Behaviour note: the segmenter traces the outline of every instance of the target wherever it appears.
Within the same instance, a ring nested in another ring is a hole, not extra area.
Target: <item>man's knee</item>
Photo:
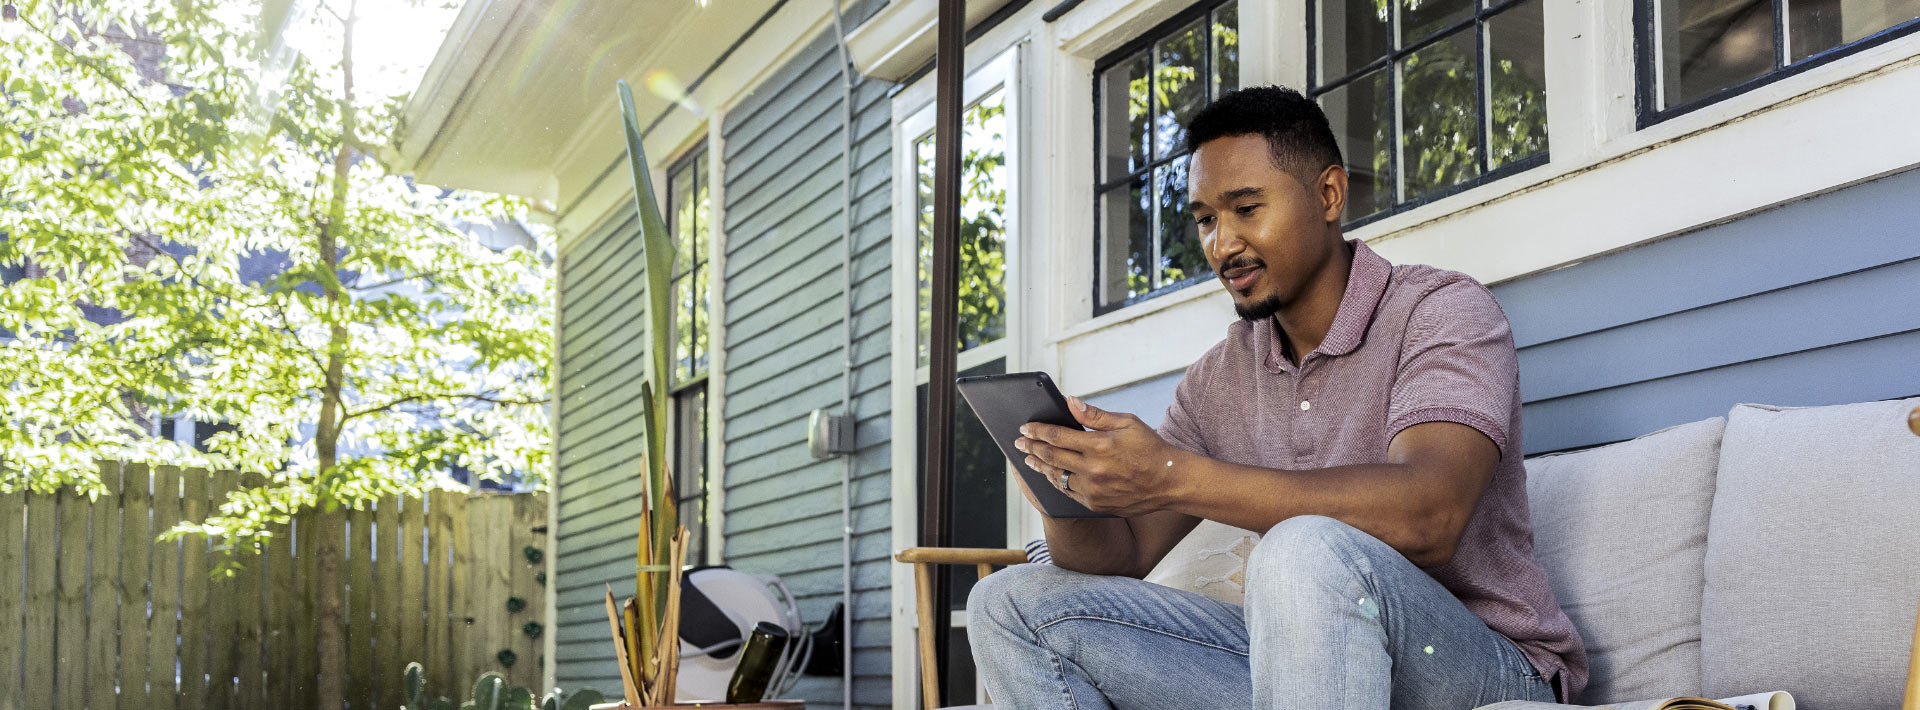
[[[1004,622],[1019,618],[1021,608],[1040,598],[1053,586],[1048,580],[1062,570],[1051,565],[1039,564],[1022,564],[1008,567],[982,578],[973,587],[965,604],[970,617]]]
[[[1351,570],[1354,558],[1368,553],[1371,547],[1381,545],[1377,539],[1345,523],[1329,517],[1308,515],[1286,519],[1269,529],[1256,547],[1249,562],[1249,575],[1285,577],[1315,576]]]

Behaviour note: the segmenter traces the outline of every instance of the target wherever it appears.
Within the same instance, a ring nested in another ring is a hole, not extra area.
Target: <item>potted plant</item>
[[[622,79],[617,86],[642,237],[648,311],[649,351],[641,389],[645,482],[637,545],[635,596],[617,604],[610,585],[604,599],[622,677],[624,701],[593,706],[605,710],[636,710],[640,708],[677,706],[724,706],[716,702],[677,703],[679,593],[689,534],[678,522],[667,455],[667,384],[671,347],[669,287],[674,245],[656,200],[630,86]],[[794,708],[803,705],[795,701],[772,701],[760,703],[723,705],[734,708]]]

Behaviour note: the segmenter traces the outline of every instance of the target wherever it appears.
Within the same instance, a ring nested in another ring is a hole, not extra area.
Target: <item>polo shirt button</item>
[[[1300,404],[1300,408],[1303,412],[1311,409],[1311,405],[1310,401],[1306,400],[1302,400]]]

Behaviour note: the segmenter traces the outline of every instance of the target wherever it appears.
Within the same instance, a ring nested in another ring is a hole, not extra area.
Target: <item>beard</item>
[[[1247,321],[1256,321],[1271,317],[1281,309],[1282,301],[1278,295],[1272,295],[1260,300],[1243,304],[1237,299],[1234,304],[1238,316]],[[1262,268],[1266,265],[1260,260],[1244,256],[1222,265],[1218,272],[1222,273],[1243,268]]]
[[[1273,316],[1281,309],[1282,301],[1276,294],[1264,299],[1243,304],[1237,301],[1234,305],[1235,310],[1239,317],[1248,321],[1259,321]]]

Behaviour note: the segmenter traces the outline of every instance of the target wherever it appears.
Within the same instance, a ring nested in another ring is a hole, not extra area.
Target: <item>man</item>
[[[1340,235],[1349,179],[1326,119],[1315,103],[1290,90],[1262,86],[1228,94],[1203,110],[1189,125],[1191,211],[1208,261],[1230,293],[1242,321],[1187,371],[1159,432],[1133,417],[1069,400],[1086,432],[1032,422],[1017,443],[1033,467],[1078,501],[1119,518],[1045,520],[1054,565],[1022,565],[994,574],[975,587],[967,606],[976,662],[994,701],[1016,708],[1334,708],[1463,710],[1505,700],[1551,700],[1578,692],[1586,678],[1585,650],[1535,558],[1525,495],[1516,355],[1506,318],[1487,289],[1466,276],[1429,267],[1391,265],[1363,244]],[[1225,558],[1244,567],[1185,584],[1224,583],[1230,593],[1205,594],[1142,581],[1157,566],[1189,567]],[[1231,545],[1241,530],[1264,534],[1256,544]]]

